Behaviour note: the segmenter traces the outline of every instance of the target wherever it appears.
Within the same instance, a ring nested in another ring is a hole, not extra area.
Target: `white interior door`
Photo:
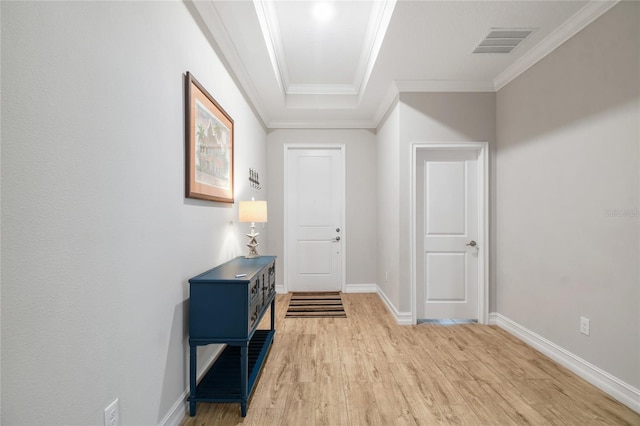
[[[285,252],[286,286],[289,291],[341,291],[343,286],[342,261],[342,250],[344,243],[344,231],[342,222],[344,195],[344,167],[343,150],[339,148],[327,149],[302,149],[289,147],[286,152],[287,164],[285,210],[286,245]]]
[[[418,150],[416,157],[416,270],[417,319],[479,319],[478,286],[480,275],[478,256],[479,215],[478,202],[478,150]]]

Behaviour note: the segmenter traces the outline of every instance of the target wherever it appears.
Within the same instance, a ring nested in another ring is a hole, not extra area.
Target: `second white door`
[[[478,228],[479,224],[478,207],[478,150],[418,150],[416,162],[416,206],[417,256],[416,263],[417,319],[479,319],[478,295],[479,272],[478,251]]]
[[[342,250],[344,242],[344,233],[342,220],[344,196],[344,166],[343,151],[340,147],[333,149],[302,149],[290,147],[286,150],[287,172],[285,183],[286,199],[285,205],[286,249],[285,264],[288,291],[342,291],[342,263]]]

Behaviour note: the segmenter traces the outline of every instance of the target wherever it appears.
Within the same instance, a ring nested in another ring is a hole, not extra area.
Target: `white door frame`
[[[284,186],[283,191],[284,195],[283,200],[283,227],[284,233],[283,256],[284,281],[283,290],[286,294],[289,290],[288,253],[289,249],[288,244],[289,239],[288,214],[288,198],[287,191],[289,179],[289,172],[288,155],[291,150],[306,150],[310,149],[325,150],[338,150],[342,158],[342,201],[341,199],[342,208],[340,213],[341,219],[341,235],[342,247],[340,255],[342,267],[341,268],[341,283],[340,285],[342,293],[346,291],[346,253],[347,241],[346,218],[346,144],[291,143],[284,143]]]
[[[416,245],[416,196],[415,192],[416,186],[416,160],[418,151],[427,150],[472,150],[478,152],[477,180],[478,184],[478,214],[479,218],[478,235],[478,260],[479,264],[478,291],[478,324],[488,324],[489,318],[489,300],[488,296],[489,276],[489,196],[489,146],[487,142],[415,142],[411,144],[410,167],[410,254],[410,263],[412,324],[417,324],[417,308]]]

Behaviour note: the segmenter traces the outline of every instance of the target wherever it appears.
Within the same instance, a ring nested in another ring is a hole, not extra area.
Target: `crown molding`
[[[268,129],[272,130],[277,129],[375,129],[377,125],[374,121],[360,120],[333,120],[329,121],[325,120],[321,121],[277,121],[275,120],[267,124]]]
[[[357,95],[357,91],[353,85],[345,84],[290,84],[286,91],[286,95]]]
[[[274,3],[273,1],[259,0],[253,0],[254,7],[256,12],[263,37],[266,45],[273,70],[282,93],[286,94],[290,85],[290,81],[288,71],[288,67],[281,37],[281,33]]]
[[[393,81],[399,93],[400,92],[495,92],[495,88],[493,82],[489,81],[435,80],[424,80],[422,81]]]
[[[621,0],[593,0],[588,3],[562,25],[551,33],[494,79],[493,83],[496,91],[502,88],[568,40],[595,20],[617,4]]]
[[[392,82],[386,92],[375,113],[372,121],[376,123],[376,129],[378,128],[385,118],[390,112],[393,107],[399,98],[399,92],[396,84]]]
[[[362,53],[361,59],[357,70],[354,82],[354,87],[361,101],[375,65],[392,17],[396,4],[397,0],[386,0],[373,3],[374,10],[371,15],[365,38],[366,42],[364,43],[365,49]]]
[[[213,1],[190,1],[200,16],[205,27],[211,37],[211,41],[219,50],[221,54],[220,58],[226,66],[227,70],[232,78],[237,80],[238,89],[245,94],[249,102],[265,127],[271,118],[267,112],[259,95],[250,77],[224,24],[217,11]]]

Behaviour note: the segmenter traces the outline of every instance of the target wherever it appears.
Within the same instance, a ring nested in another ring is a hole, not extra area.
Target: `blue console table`
[[[196,415],[196,402],[239,402],[241,406],[241,416],[246,417],[248,399],[253,390],[274,338],[275,330],[275,256],[262,256],[250,259],[239,257],[190,279],[189,334],[190,356],[190,394],[189,398],[190,416]],[[223,343],[228,345],[198,384],[196,383],[197,365],[197,346]],[[270,306],[271,312],[271,330],[255,330]]]

